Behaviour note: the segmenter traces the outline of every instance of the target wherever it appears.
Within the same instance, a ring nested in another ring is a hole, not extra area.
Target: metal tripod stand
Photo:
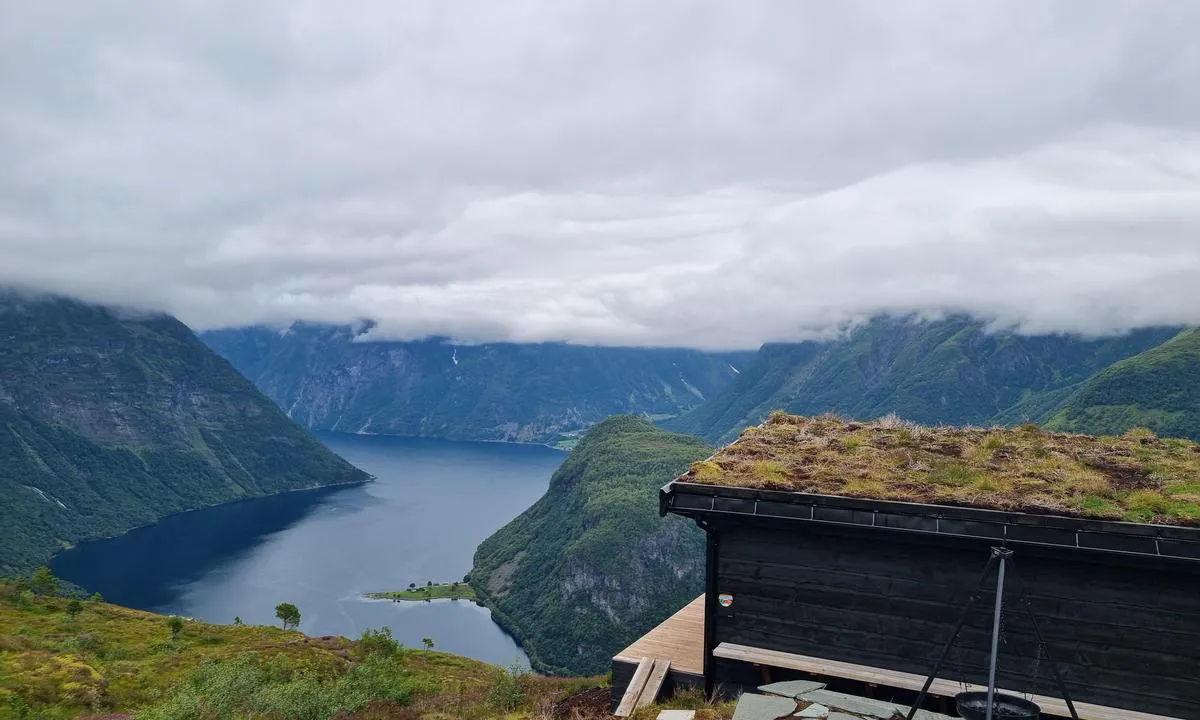
[[[944,647],[942,653],[925,683],[915,702],[910,709],[906,720],[912,720],[928,696],[929,689],[942,668],[967,621],[971,609],[980,598],[988,577],[994,566],[998,566],[991,644],[987,697],[987,720],[993,720],[995,686],[1003,596],[1007,568],[1015,580],[1015,568],[1011,568],[1013,551],[1005,547],[992,547],[989,559],[974,590],[963,608],[954,631]],[[1056,682],[1073,720],[1080,720],[1058,666],[1050,655],[1036,617],[1022,588],[1019,589],[1018,601],[1029,617],[1039,646],[1045,649],[1046,657],[1052,669]]]

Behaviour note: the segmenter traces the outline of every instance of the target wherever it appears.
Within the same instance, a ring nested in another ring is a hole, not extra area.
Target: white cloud
[[[959,2],[857,3],[521,2],[188,2],[0,2],[0,281],[174,313],[197,328],[296,319],[342,322],[373,316],[380,338],[446,334],[465,338],[742,347],[816,334],[873,312],[963,311],[1032,331],[1108,332],[1146,324],[1200,322],[1200,60],[1193,37],[1200,6],[1169,2]]]

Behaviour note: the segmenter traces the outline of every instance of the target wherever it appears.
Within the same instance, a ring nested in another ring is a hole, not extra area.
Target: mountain
[[[1200,329],[1187,329],[1161,345],[1115,363],[1085,382],[1068,397],[1063,405],[1048,421],[1047,426],[1056,429],[1115,435],[1137,426],[1147,427],[1162,436],[1184,437],[1200,441]]]
[[[711,354],[692,350],[588,347],[556,343],[453,345],[439,339],[404,342],[365,342],[362,328],[298,324],[282,332],[259,327],[203,333],[202,339],[239,369],[301,425],[315,429],[457,439],[548,442],[576,433],[613,414],[642,413],[658,417],[670,416],[697,405],[729,383],[750,353]]]
[[[469,579],[498,622],[518,639],[537,668],[563,674],[601,673],[607,670],[612,655],[702,592],[704,573],[703,533],[680,518],[657,516],[657,489],[712,452],[710,447],[694,437],[669,433],[638,417],[618,415],[590,429],[552,478],[546,494],[532,507],[479,545]]]
[[[695,434],[715,442],[729,441],[744,427],[761,421],[772,408],[809,416],[832,411],[852,418],[869,419],[892,413],[922,424],[982,425],[1046,420],[1078,386],[1114,363],[1157,346],[1178,333],[1180,328],[1150,328],[1117,337],[1093,339],[1064,335],[1025,336],[1009,332],[988,332],[986,324],[960,316],[937,321],[920,321],[909,318],[878,317],[834,341],[767,345],[745,366],[737,379],[707,402],[689,413],[664,423],[669,429]]]
[[[115,534],[175,512],[257,495],[337,483],[363,482],[367,477],[296,426],[235,369],[200,342],[187,327],[169,316],[125,313],[59,298],[32,299],[0,294],[0,575],[23,571],[44,561],[56,550],[80,540]]]

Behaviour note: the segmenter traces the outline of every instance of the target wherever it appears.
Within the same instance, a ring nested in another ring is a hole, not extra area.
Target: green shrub
[[[489,693],[488,702],[499,711],[507,713],[515,710],[526,702],[529,680],[529,671],[516,664],[510,667],[501,669]]]
[[[367,629],[363,633],[358,644],[359,653],[365,658],[377,657],[390,658],[397,656],[401,649],[401,644],[393,638],[390,628],[384,627],[378,630]]]

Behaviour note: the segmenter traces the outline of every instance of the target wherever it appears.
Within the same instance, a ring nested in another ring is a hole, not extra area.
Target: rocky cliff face
[[[204,333],[203,340],[237,367],[302,426],[323,430],[523,442],[547,442],[569,436],[613,414],[636,412],[666,418],[698,405],[733,379],[747,353],[713,354],[687,350],[583,347],[560,344],[497,344],[458,346],[439,340],[404,342],[362,342],[361,329],[298,324],[285,331],[254,328]]]
[[[521,641],[534,664],[542,670],[564,674],[604,673],[613,654],[702,592],[704,573],[703,533],[679,517],[658,517],[656,489],[687,469],[691,462],[710,456],[712,449],[695,438],[669,433],[640,418],[620,415],[596,426],[587,434],[552,478],[548,491],[534,506],[482,543],[476,553],[471,581],[499,621]]]
[[[0,294],[0,573],[21,571],[46,560],[54,550],[81,539],[117,533],[173,512],[255,495],[367,479],[365,474],[346,463],[290,421],[263,395],[174,318],[114,311],[59,298],[31,298]]]

